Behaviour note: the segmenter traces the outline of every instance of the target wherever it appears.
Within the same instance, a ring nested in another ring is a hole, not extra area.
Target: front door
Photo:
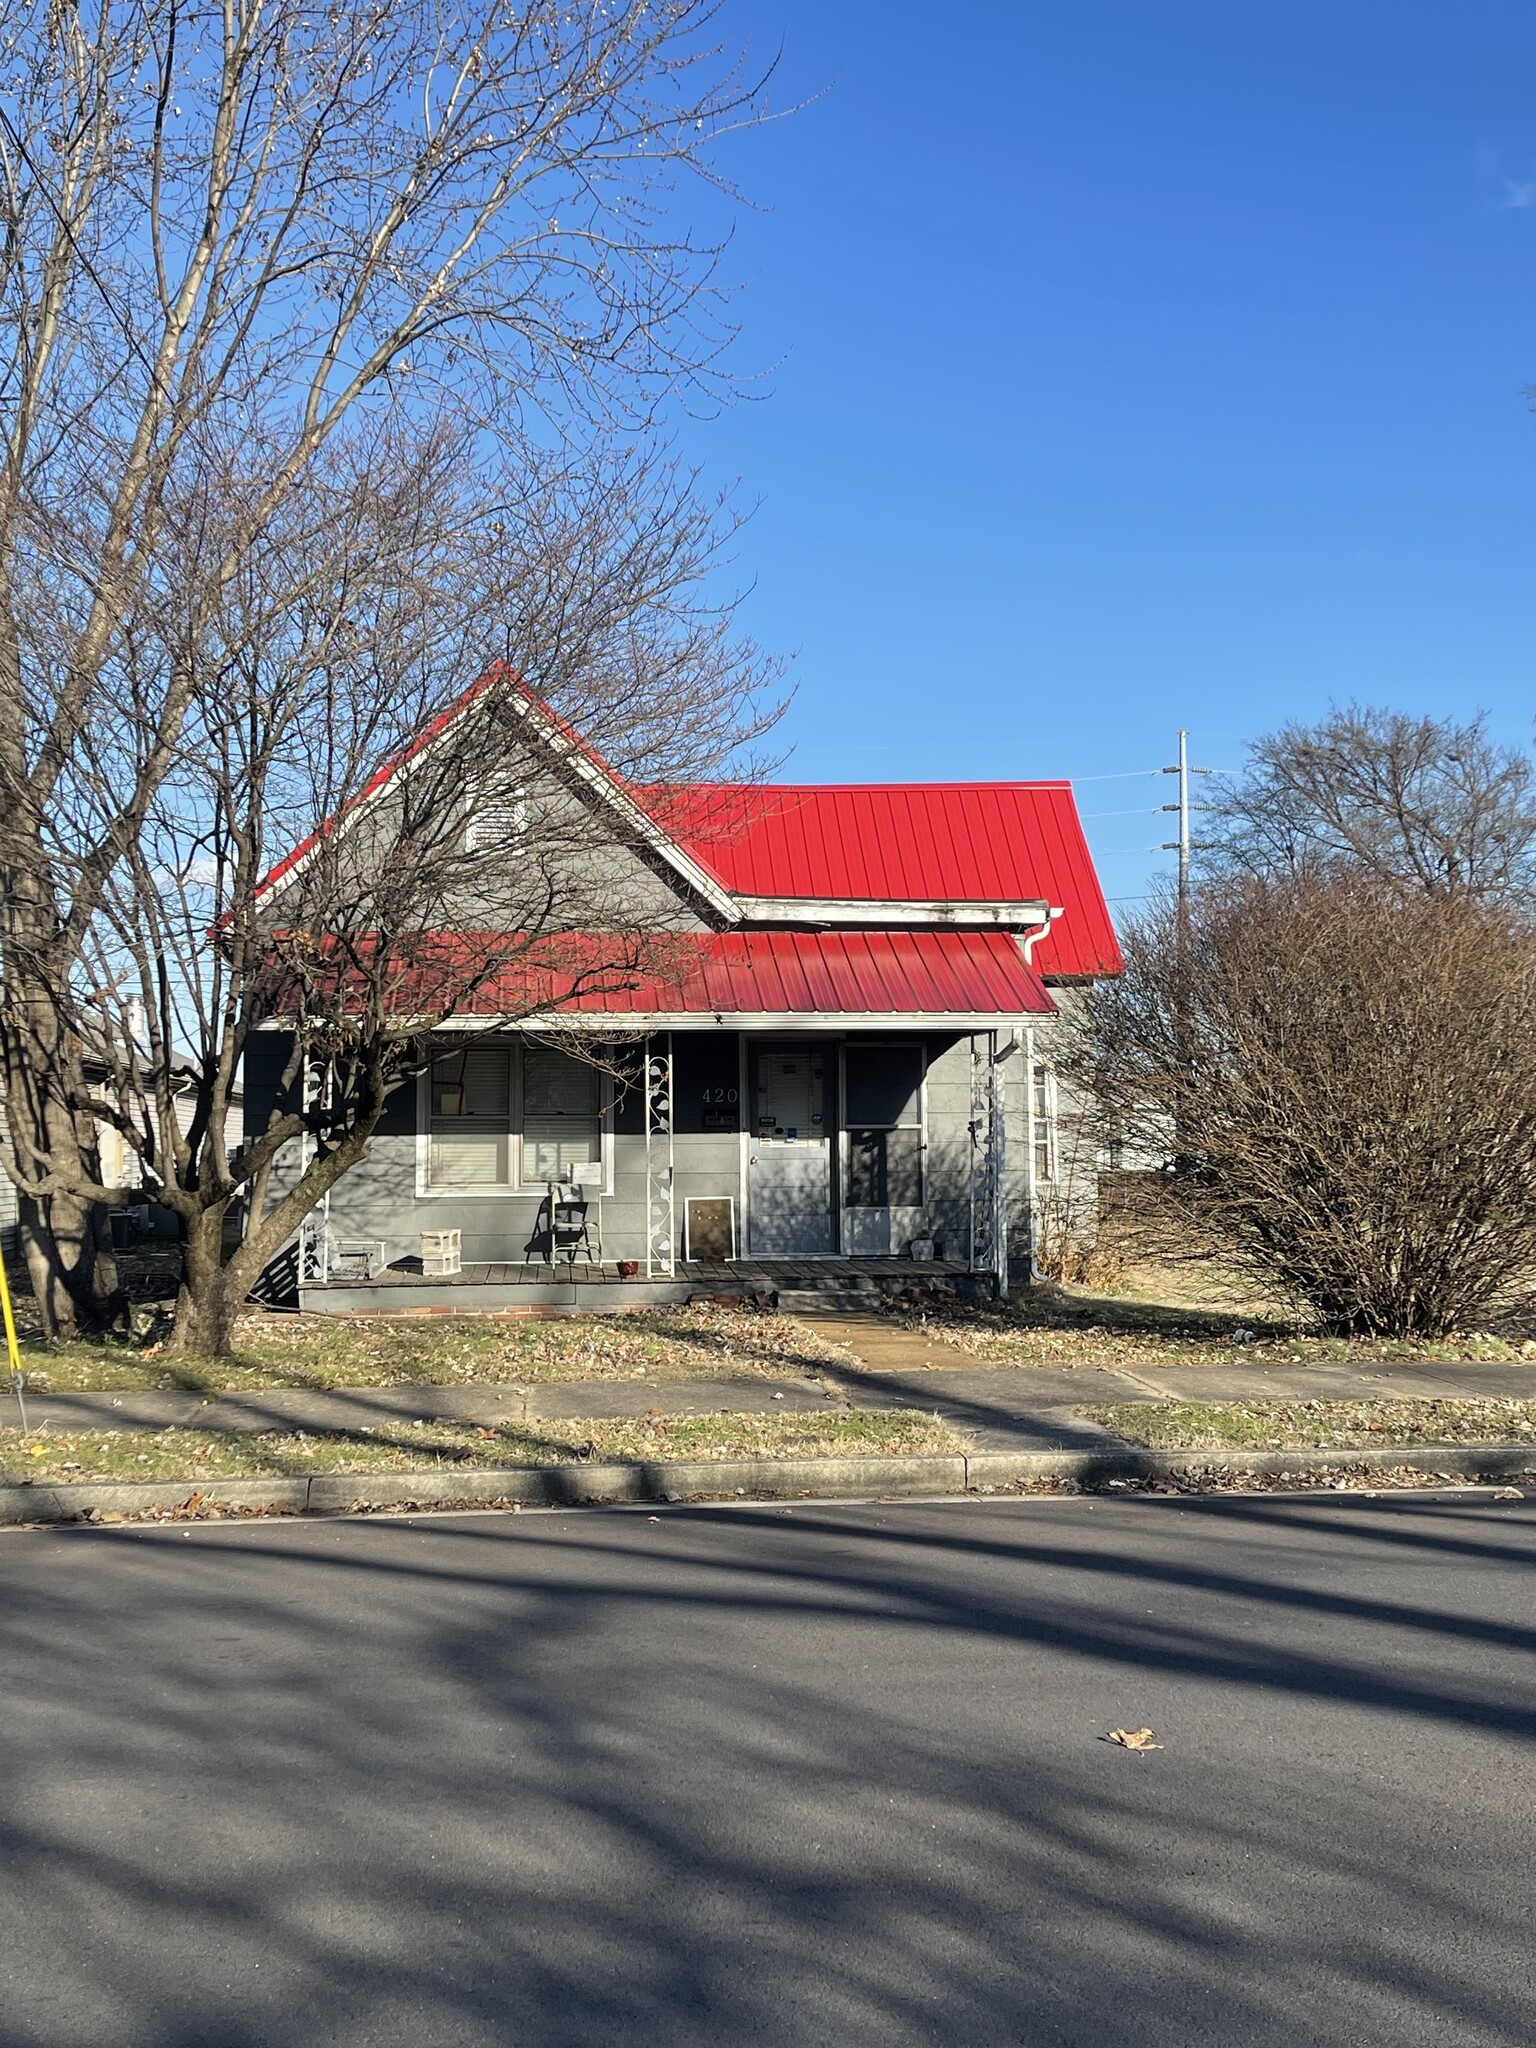
[[[752,1257],[789,1257],[831,1253],[834,1248],[826,1053],[805,1043],[763,1044],[752,1049],[748,1187],[748,1240]]]

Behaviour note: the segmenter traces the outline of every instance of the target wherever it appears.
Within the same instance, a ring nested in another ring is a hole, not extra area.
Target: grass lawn
[[[904,1410],[819,1415],[761,1416],[746,1414],[639,1419],[569,1419],[497,1427],[413,1422],[348,1433],[201,1434],[190,1429],[139,1432],[0,1431],[0,1479],[61,1481],[253,1478],[290,1474],[417,1471],[567,1463],[960,1453],[967,1441],[939,1419]]]
[[[634,1379],[780,1378],[804,1375],[824,1363],[849,1364],[849,1352],[788,1317],[756,1311],[685,1307],[622,1315],[540,1319],[485,1316],[354,1318],[255,1313],[241,1319],[236,1335],[237,1357],[223,1361],[171,1358],[162,1349],[119,1342],[26,1347],[29,1385],[52,1391],[253,1391],[275,1387],[313,1388]]]
[[[1356,1449],[1377,1446],[1463,1444],[1531,1444],[1536,1450],[1536,1401],[1477,1399],[1220,1403],[1175,1402],[1096,1405],[1080,1411],[1133,1444],[1155,1450],[1210,1449]]]
[[[1184,1276],[1165,1271],[1160,1288],[1151,1274],[1138,1274],[1138,1292],[1109,1294],[1049,1284],[1017,1293],[1008,1302],[981,1305],[947,1304],[922,1311],[924,1333],[956,1351],[955,1364],[1069,1367],[1251,1363],[1256,1365],[1371,1364],[1386,1361],[1536,1362],[1536,1328],[1519,1318],[1492,1330],[1471,1332],[1435,1341],[1322,1337],[1277,1314],[1272,1304],[1215,1308],[1176,1298],[1191,1290]],[[1201,1292],[1207,1302],[1223,1293],[1212,1280]]]

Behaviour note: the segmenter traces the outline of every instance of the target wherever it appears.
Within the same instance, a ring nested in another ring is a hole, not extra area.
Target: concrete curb
[[[0,1524],[47,1524],[193,1513],[332,1515],[409,1507],[436,1510],[491,1504],[548,1506],[752,1497],[841,1498],[954,1495],[1024,1484],[1070,1483],[1090,1489],[1118,1481],[1176,1480],[1218,1482],[1223,1478],[1387,1473],[1404,1467],[1453,1480],[1491,1480],[1536,1474],[1536,1445],[1440,1446],[1340,1450],[1151,1452],[1132,1448],[975,1453],[965,1456],[856,1457],[791,1460],[658,1461],[632,1464],[569,1464],[466,1471],[335,1475],[247,1480],[39,1483],[0,1486]]]

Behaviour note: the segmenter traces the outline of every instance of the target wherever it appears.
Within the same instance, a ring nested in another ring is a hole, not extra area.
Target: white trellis
[[[325,1285],[329,1278],[332,1238],[330,1223],[330,1193],[328,1189],[313,1209],[306,1214],[299,1227],[298,1238],[299,1281],[301,1285]],[[303,1081],[303,1101],[306,1117],[316,1108],[328,1108],[331,1104],[334,1077],[332,1063],[306,1060]],[[307,1126],[300,1138],[299,1170],[301,1179],[314,1162],[319,1150],[318,1138]]]
[[[645,1064],[645,1122],[646,1138],[647,1278],[675,1275],[674,1114],[672,1038],[670,1033],[647,1041]]]

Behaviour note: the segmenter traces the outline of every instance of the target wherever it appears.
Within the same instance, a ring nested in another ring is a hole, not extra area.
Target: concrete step
[[[782,1288],[778,1290],[778,1305],[781,1312],[788,1313],[851,1311],[866,1311],[877,1305],[881,1295],[895,1296],[907,1282],[891,1282],[885,1289],[877,1289],[866,1284],[852,1286],[828,1283],[823,1285]]]

